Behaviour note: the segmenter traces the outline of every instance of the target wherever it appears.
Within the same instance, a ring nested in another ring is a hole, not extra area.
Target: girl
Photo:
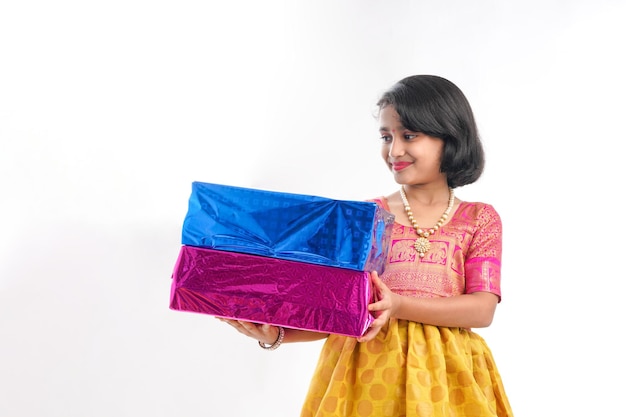
[[[240,332],[257,340],[262,347],[273,350],[282,343],[326,338],[302,411],[301,417],[342,416],[508,416],[513,415],[491,352],[483,339],[470,329],[490,326],[500,297],[500,265],[502,246],[502,226],[500,216],[490,204],[460,201],[454,194],[454,188],[474,183],[481,176],[484,165],[484,156],[472,110],[465,96],[457,86],[440,76],[418,75],[402,79],[383,94],[378,103],[381,141],[381,156],[399,185],[398,191],[372,200],[396,216],[384,271],[379,278],[375,272],[371,275],[378,300],[368,306],[376,318],[366,333],[358,339],[334,334],[329,335],[232,320],[225,320]]]

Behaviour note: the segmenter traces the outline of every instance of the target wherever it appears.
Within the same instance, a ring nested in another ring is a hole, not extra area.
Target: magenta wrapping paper
[[[372,299],[371,275],[367,272],[254,255],[183,245],[180,250],[172,277],[170,308],[174,310],[193,312],[260,323],[267,323],[286,327],[352,336],[362,336],[374,319],[366,308]]]

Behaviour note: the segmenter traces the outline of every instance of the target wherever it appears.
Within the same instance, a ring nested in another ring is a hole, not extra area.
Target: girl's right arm
[[[245,335],[267,345],[271,345],[278,339],[279,331],[279,327],[267,324],[261,324],[231,319],[224,319],[220,318],[220,320],[225,322],[234,327],[236,330]],[[303,342],[320,340],[326,338],[329,334],[288,328],[284,328],[284,333],[283,343]]]

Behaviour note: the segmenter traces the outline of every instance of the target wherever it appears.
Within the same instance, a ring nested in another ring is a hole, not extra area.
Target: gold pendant
[[[430,243],[428,239],[423,237],[419,237],[414,243],[414,247],[418,253],[420,257],[424,257],[425,253],[430,249]]]

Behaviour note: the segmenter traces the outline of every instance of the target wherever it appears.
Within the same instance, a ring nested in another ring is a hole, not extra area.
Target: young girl
[[[342,416],[513,416],[511,409],[491,352],[483,339],[470,329],[490,326],[500,297],[500,265],[502,246],[502,227],[499,215],[490,204],[462,201],[454,196],[454,189],[475,182],[483,172],[484,156],[472,110],[466,98],[456,85],[441,77],[429,75],[416,75],[401,80],[384,93],[378,102],[382,159],[400,186],[398,191],[372,200],[396,216],[384,272],[379,278],[374,271],[372,275],[378,301],[368,306],[376,318],[366,333],[360,338],[315,333],[232,320],[225,320],[244,334],[256,339],[263,348],[274,349],[284,342],[315,340],[327,337],[302,410],[301,417]]]

